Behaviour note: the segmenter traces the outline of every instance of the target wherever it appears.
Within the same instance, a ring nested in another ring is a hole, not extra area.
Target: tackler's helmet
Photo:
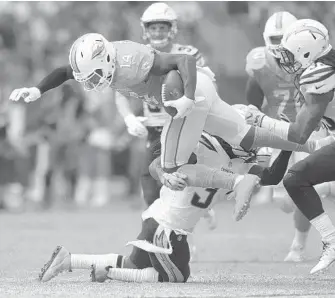
[[[311,19],[301,19],[292,24],[285,32],[282,41],[280,64],[288,73],[294,73],[301,69],[306,69],[315,61],[329,52],[332,48],[329,42],[329,36],[327,28],[319,22]]]
[[[269,53],[278,59],[278,55],[277,51],[283,37],[285,30],[293,23],[298,19],[290,13],[285,11],[277,12],[270,16],[265,25],[263,36],[266,47]]]
[[[177,15],[173,9],[165,3],[159,2],[160,3],[155,3],[149,6],[144,12],[141,18],[141,26],[143,30],[143,39],[148,40],[153,47],[158,49],[167,46],[175,37],[177,33]],[[150,32],[149,26],[156,23],[167,23],[169,26],[169,30],[166,32]]]
[[[94,33],[89,33],[78,38],[73,44],[70,50],[69,56],[69,60],[75,80],[83,84],[85,90],[88,91],[92,90],[101,91],[110,86],[112,82],[116,66],[116,51],[112,43],[111,43],[100,34]]]

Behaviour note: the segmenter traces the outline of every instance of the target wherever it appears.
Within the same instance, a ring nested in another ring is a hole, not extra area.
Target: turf
[[[309,261],[299,264],[287,263],[283,262],[294,233],[292,226],[292,214],[286,214],[271,205],[252,208],[243,221],[236,223],[231,218],[232,205],[226,204],[219,205],[216,209],[219,225],[215,231],[209,231],[205,221],[200,221],[193,239],[198,251],[197,257],[191,265],[191,276],[187,284],[137,284],[112,281],[101,284],[89,282],[89,271],[77,271],[70,273],[64,273],[47,283],[40,283],[37,279],[40,269],[49,258],[56,245],[63,245],[74,253],[106,253],[111,252],[127,254],[130,250],[125,243],[136,238],[141,222],[139,210],[131,210],[125,203],[115,202],[112,206],[99,210],[57,210],[45,212],[28,212],[20,214],[10,214],[2,212],[0,216],[0,297],[314,297],[335,297],[334,276],[335,266],[322,275],[310,276],[309,271],[316,263],[321,251],[321,242],[316,232],[312,230],[308,243],[307,253]],[[327,202],[326,207],[333,219],[334,205]]]

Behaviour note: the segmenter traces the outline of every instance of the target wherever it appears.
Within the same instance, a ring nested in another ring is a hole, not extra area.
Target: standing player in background
[[[293,15],[285,11],[275,13],[267,20],[263,35],[265,43],[265,47],[259,47],[251,50],[246,59],[246,70],[249,76],[246,93],[248,103],[257,107],[270,117],[278,119],[282,118],[289,121],[295,121],[297,113],[302,103],[300,99],[300,95],[294,83],[296,74],[290,74],[280,67],[277,49],[280,44],[282,38],[285,30],[293,23],[297,20]],[[284,261],[302,262],[305,258],[304,253],[309,230],[311,225],[308,220],[295,205],[281,182],[279,185],[265,188],[261,194],[276,201],[284,212],[294,212],[295,235],[289,252]],[[326,127],[322,124],[321,128],[313,133],[311,137],[318,138],[326,137],[329,133]],[[330,192],[330,183],[325,183],[318,186],[317,190],[320,195],[327,196]],[[290,162],[291,166],[308,155],[302,152],[293,152]],[[272,149],[272,162],[280,152],[277,149]]]
[[[116,93],[116,102],[118,110],[123,117],[129,132],[132,136],[147,138],[147,149],[146,160],[141,177],[141,182],[144,199],[148,207],[159,197],[161,184],[152,177],[149,172],[149,166],[154,158],[155,150],[160,150],[160,146],[157,146],[160,142],[161,133],[165,122],[170,117],[165,111],[163,107],[152,106],[144,102],[143,107],[144,117],[136,117],[132,111],[129,103],[129,99],[117,92]],[[141,25],[143,32],[143,40],[147,42],[149,46],[162,52],[177,54],[186,54],[195,57],[197,65],[201,67],[205,67],[205,59],[198,49],[190,45],[181,45],[174,42],[178,31],[177,24],[177,15],[171,7],[164,3],[160,3],[151,4],[144,12],[141,18]],[[214,210],[210,209],[203,215],[207,220],[210,229],[216,228],[216,222]],[[191,253],[195,253],[195,248],[193,245]]]

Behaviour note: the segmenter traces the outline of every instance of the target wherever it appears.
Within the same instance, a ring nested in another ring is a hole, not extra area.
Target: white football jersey
[[[142,215],[143,220],[150,217],[154,218],[160,224],[166,228],[173,230],[179,233],[185,234],[192,233],[200,218],[204,216],[205,212],[219,201],[225,199],[230,190],[220,189],[207,189],[195,187],[188,187],[181,191],[173,191],[163,185],[160,192],[160,198],[155,201]],[[221,139],[212,136],[204,132],[195,152],[197,155],[198,163],[223,170],[243,174],[247,173],[251,167],[255,164],[256,154],[247,152],[239,148],[234,149]],[[251,160],[255,162],[248,162]]]
[[[301,75],[299,81],[300,89],[303,94],[308,93],[323,94],[335,89],[335,68],[331,66],[325,64],[321,62],[317,62],[308,67]],[[335,103],[334,98],[329,104],[325,113],[325,117],[326,116],[334,120],[335,118]]]

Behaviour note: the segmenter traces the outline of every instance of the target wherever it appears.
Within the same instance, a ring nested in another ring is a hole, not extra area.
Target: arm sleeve
[[[41,81],[36,87],[40,90],[41,94],[42,94],[61,85],[65,82],[70,79],[74,79],[70,65],[66,66],[60,67],[54,70]]]
[[[266,168],[262,167],[258,165],[254,165],[249,171],[249,174],[253,174],[258,176],[261,178],[260,183],[261,185],[265,186],[272,185],[276,185],[282,180],[284,175],[285,175],[290,157],[291,157],[292,151],[281,151],[280,153],[271,166]]]

